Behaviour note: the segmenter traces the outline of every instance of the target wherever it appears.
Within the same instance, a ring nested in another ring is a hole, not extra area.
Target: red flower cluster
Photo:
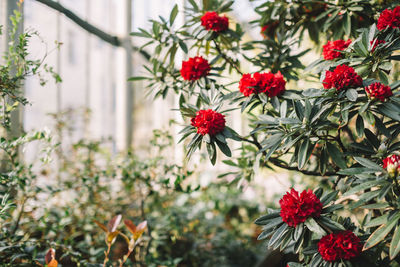
[[[350,45],[352,41],[350,39],[346,41],[343,40],[329,41],[323,47],[323,56],[325,60],[332,60],[338,58],[342,57],[342,53],[338,51],[335,50],[338,50],[343,51],[344,50]]]
[[[206,12],[201,18],[201,25],[207,30],[211,30],[215,32],[222,32],[228,29],[229,23],[229,19],[225,16],[219,16],[218,13],[213,11],[214,12]]]
[[[348,260],[352,258],[356,257],[360,254],[361,250],[361,242],[359,238],[352,232],[348,230],[340,232],[330,234],[323,237],[318,243],[318,250],[320,254],[325,261],[332,262],[342,259]]]
[[[192,118],[191,121],[191,125],[197,128],[197,133],[204,136],[204,135],[208,134],[211,136],[213,136],[219,133],[224,130],[225,126],[225,116],[221,114],[210,109],[206,110],[200,110],[196,113],[196,117]]]
[[[250,74],[244,74],[241,79],[239,83],[239,89],[246,97],[252,94],[266,93],[267,96],[272,97],[277,96],[281,94],[285,91],[285,86],[286,82],[283,78],[283,76],[278,70],[278,73],[274,74],[270,72],[266,73],[259,73],[257,72],[252,75]]]
[[[354,88],[362,86],[362,78],[357,74],[353,68],[346,65],[338,65],[335,69],[334,71],[326,71],[325,80],[324,78],[323,85],[325,89],[336,88],[337,91],[340,91],[344,89],[350,88]]]
[[[373,83],[366,87],[365,86],[365,90],[367,94],[370,99],[378,99],[383,102],[387,98],[393,95],[393,94],[390,87],[378,82],[374,83]]]
[[[371,52],[374,52],[376,47],[380,44],[383,44],[387,42],[384,40],[378,40],[380,39],[376,40],[377,41],[374,40],[370,41],[371,46],[373,43],[374,43],[373,48],[372,46]],[[375,44],[374,42],[375,41]]]
[[[400,28],[400,6],[398,6],[392,10],[390,9],[385,9],[380,15],[378,19],[377,26],[378,30],[383,30],[387,28],[387,27],[394,28]]]
[[[383,168],[386,169],[389,174],[390,177],[394,178],[398,176],[400,172],[400,156],[396,155],[391,155],[383,160]]]
[[[322,204],[316,195],[310,190],[306,191],[305,189],[300,195],[296,190],[292,188],[291,191],[286,193],[279,202],[281,208],[280,215],[285,223],[292,227],[296,227],[300,223],[304,222],[307,218],[312,217],[319,217],[322,209]]]
[[[184,79],[185,80],[192,80],[190,81],[196,80],[207,75],[211,69],[211,68],[207,60],[200,56],[197,56],[193,58],[189,58],[188,61],[183,61],[182,64],[181,75]]]
[[[263,37],[264,38],[273,38],[275,34],[275,32],[279,24],[279,21],[275,20],[268,23],[263,26],[262,26],[261,30],[261,34]]]

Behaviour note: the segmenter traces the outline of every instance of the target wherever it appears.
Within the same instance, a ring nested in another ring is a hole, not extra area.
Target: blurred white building
[[[39,129],[55,124],[53,117],[48,115],[69,110],[75,110],[74,115],[67,122],[74,130],[72,136],[63,135],[63,143],[75,142],[84,137],[95,139],[112,137],[113,151],[122,150],[126,148],[131,136],[136,144],[140,143],[141,137],[147,134],[148,139],[152,128],[160,128],[167,124],[169,119],[168,114],[172,106],[168,102],[159,102],[145,101],[143,90],[126,80],[140,69],[145,60],[139,55],[127,55],[125,48],[113,46],[86,31],[62,14],[34,0],[24,0],[24,28],[38,31],[43,40],[35,38],[30,45],[30,51],[33,57],[40,57],[48,53],[46,62],[49,66],[53,66],[55,72],[59,73],[63,81],[56,85],[51,78],[44,87],[40,86],[37,78],[27,79],[25,86],[25,94],[32,104],[24,109],[24,130]],[[145,26],[150,18],[155,18],[159,15],[167,16],[170,11],[174,3],[183,1],[163,0],[134,1],[130,0],[59,0],[58,2],[89,23],[110,34],[123,38],[128,37],[133,28]],[[85,118],[83,114],[85,109],[91,110],[90,116]],[[129,97],[129,90],[133,90],[133,97]],[[133,118],[129,124],[128,118],[130,114]],[[59,50],[55,42],[61,43]],[[136,41],[131,37],[132,43]]]

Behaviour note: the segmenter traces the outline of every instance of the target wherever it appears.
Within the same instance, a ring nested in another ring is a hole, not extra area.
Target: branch
[[[306,175],[317,176],[321,176],[321,173],[314,171],[303,170],[299,170],[297,167],[293,167],[285,165],[282,164],[278,159],[274,158],[270,158],[269,161],[269,162],[278,167],[289,170],[293,171],[297,171],[302,173]],[[323,175],[325,176],[329,176],[336,175],[336,172],[328,172]]]
[[[215,40],[213,40],[215,47],[218,53],[233,67],[239,74],[243,75],[243,73],[239,68],[235,62],[224,53],[222,51],[218,44]]]
[[[118,47],[123,47],[124,40],[117,36],[112,35],[107,33],[84,20],[68,9],[59,3],[51,0],[36,0],[36,1],[49,7],[63,14],[83,29],[90,33],[94,35],[111,45]],[[150,56],[147,52],[142,50],[137,47],[133,47],[133,51],[138,51],[142,56],[149,60]]]
[[[297,171],[302,173],[306,175],[317,176],[321,176],[320,172],[305,170],[300,170],[296,167],[293,167],[282,164],[280,160],[276,158],[269,158],[268,162],[264,162],[265,167],[268,163],[270,163],[277,167],[292,171]],[[239,137],[242,141],[250,143],[254,145],[259,149],[263,148],[262,147],[260,143],[258,141],[255,135],[256,134],[252,134],[253,141],[245,138],[243,137]],[[335,172],[328,172],[323,175],[325,176],[329,176],[334,175],[337,173]],[[266,153],[264,150],[263,154],[265,155]]]

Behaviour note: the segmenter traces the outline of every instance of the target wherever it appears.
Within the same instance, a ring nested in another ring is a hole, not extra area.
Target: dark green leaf
[[[400,231],[399,226],[397,226],[394,232],[394,233],[390,246],[389,255],[390,253],[390,259],[392,260],[397,256],[400,251]]]
[[[170,14],[170,17],[169,22],[171,26],[174,22],[178,13],[178,6],[176,3]],[[186,51],[185,53],[187,53]]]
[[[389,221],[385,224],[381,225],[378,229],[373,232],[367,240],[364,245],[363,250],[367,250],[370,248],[374,246],[384,239],[387,235],[394,227],[397,223],[400,217],[400,214],[398,214],[395,216]]]
[[[304,140],[300,146],[299,148],[298,157],[298,168],[301,169],[302,169],[307,162],[310,156],[311,152],[311,151],[309,148],[310,144],[310,140],[308,139],[304,139]]]
[[[327,147],[327,151],[334,163],[342,169],[343,169],[347,168],[346,163],[346,162],[343,157],[343,153],[334,145],[328,142],[326,143]]]

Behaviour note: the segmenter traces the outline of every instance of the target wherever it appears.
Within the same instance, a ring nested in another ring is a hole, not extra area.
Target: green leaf
[[[365,182],[364,182],[354,187],[353,187],[348,191],[343,194],[343,196],[347,196],[351,195],[360,191],[362,191],[369,188],[382,184],[382,180],[372,180]]]
[[[323,205],[323,206],[328,205],[331,201],[337,197],[338,193],[338,191],[333,191],[331,192],[326,194],[322,196],[322,198],[320,200]]]
[[[268,228],[270,229],[267,229],[261,232],[261,233],[257,238],[257,240],[262,240],[267,238],[274,233],[273,228]]]
[[[193,9],[195,10],[193,11],[198,11],[199,9],[198,5],[196,4],[195,0],[188,0],[190,4],[191,4]]]
[[[368,168],[373,169],[377,171],[382,171],[382,167],[370,160],[365,158],[359,157],[354,157],[355,160],[363,166]]]
[[[226,156],[231,157],[232,155],[231,151],[229,147],[226,143],[223,143],[217,140],[216,141],[216,142],[219,148]]]
[[[140,76],[134,76],[136,77],[131,77],[127,80],[130,81],[137,81],[141,80],[150,79],[148,77]]]
[[[216,161],[216,151],[215,144],[213,143],[207,143],[206,145],[210,161],[211,161],[212,165],[215,165]]]
[[[386,223],[388,218],[389,214],[385,214],[385,215],[378,217],[372,219],[372,220],[365,224],[365,226],[366,228],[375,227]]]
[[[391,134],[389,130],[386,127],[382,121],[376,116],[374,116],[375,120],[375,127],[383,134],[388,138],[391,138]]]
[[[179,40],[179,45],[180,47],[184,52],[186,55],[188,53],[188,49],[185,43],[181,40]]]
[[[350,36],[351,32],[351,17],[348,12],[344,16],[343,21],[343,25],[345,34],[348,36]]]
[[[299,223],[301,224],[297,225],[293,233],[293,239],[294,241],[298,241],[302,235],[303,231],[304,231],[304,227],[303,223]]]
[[[364,133],[364,124],[362,116],[358,115],[356,121],[356,128],[357,136],[359,137],[363,137]]]
[[[400,217],[400,214],[396,214],[392,219],[385,224],[382,225],[371,234],[364,245],[363,250],[367,250],[374,246],[384,239],[387,235],[394,227],[397,223]]]
[[[380,106],[379,105],[378,111],[382,114],[397,121],[400,121],[400,113],[396,105],[390,102],[385,102],[385,103]]]
[[[326,147],[324,146],[321,150],[321,154],[319,160],[319,170],[322,175],[324,175],[326,172],[328,160],[328,156]]]
[[[295,109],[295,112],[300,121],[302,121],[304,117],[304,106],[299,102],[301,101],[293,101]]]
[[[400,231],[399,226],[397,226],[394,232],[394,233],[390,246],[389,255],[390,253],[390,259],[393,260],[397,255],[400,251]]]
[[[347,175],[351,175],[360,174],[366,171],[367,170],[363,167],[358,167],[354,168],[349,168],[341,170],[338,172],[337,172],[338,174]]]
[[[267,230],[268,229],[273,228],[283,223],[282,219],[279,215],[279,217],[274,218],[269,221],[264,227],[263,225],[263,230]]]
[[[279,211],[275,211],[277,212],[270,213],[262,216],[257,219],[256,219],[254,223],[258,225],[264,225],[268,224],[268,223],[271,219],[276,218],[280,216],[280,212]]]
[[[275,231],[268,243],[268,246],[271,247],[275,245],[276,244],[281,244],[279,243],[283,241],[282,239],[283,234],[284,235],[286,230],[288,229],[288,225],[285,223],[284,223]]]
[[[321,238],[326,235],[326,233],[324,229],[320,226],[319,225],[313,218],[308,218],[305,222],[305,224],[310,231],[314,233],[320,238]]]
[[[324,225],[328,228],[335,231],[345,230],[345,229],[342,224],[339,223],[327,217],[323,216],[321,216],[318,220],[320,223]]]
[[[332,159],[334,163],[342,169],[343,169],[347,168],[346,163],[346,162],[343,157],[343,153],[334,145],[328,142],[326,144],[328,153]]]
[[[178,6],[176,3],[170,14],[169,24],[172,25],[174,22],[178,13]]]
[[[349,100],[353,102],[355,102],[357,99],[358,98],[358,94],[356,90],[354,89],[348,89],[346,92],[346,96],[348,99]]]
[[[308,138],[303,141],[299,148],[298,157],[298,168],[301,169],[302,169],[310,157],[311,151],[309,148],[310,144],[310,140]]]
[[[377,138],[374,133],[373,133],[368,129],[364,129],[364,132],[366,136],[368,142],[374,147],[376,148],[374,149],[378,149],[380,144],[379,140]]]

